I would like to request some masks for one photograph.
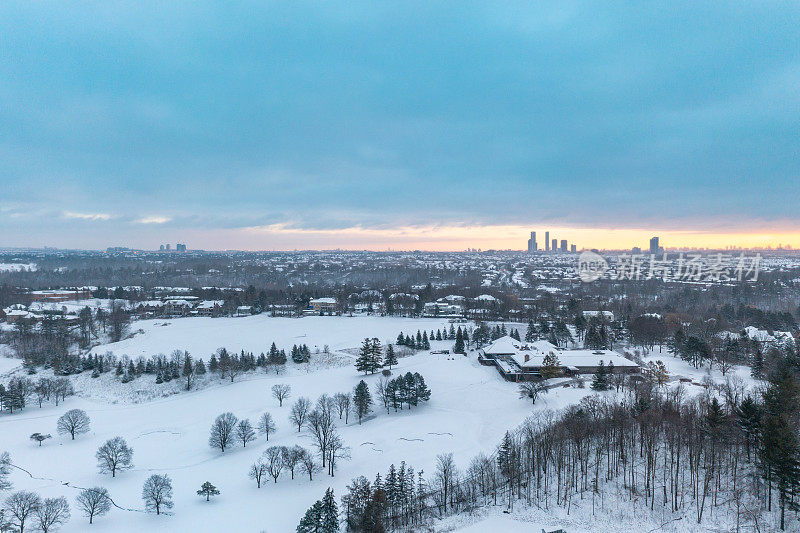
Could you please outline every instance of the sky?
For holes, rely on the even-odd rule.
[[[586,248],[646,247],[649,236],[660,235],[665,246],[800,246],[800,2],[377,2],[60,2],[0,2],[0,247],[24,246],[157,248],[160,243],[184,242],[195,249],[406,249],[525,248],[529,231],[537,231],[541,247],[545,231]]]

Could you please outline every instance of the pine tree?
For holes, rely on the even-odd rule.
[[[363,342],[357,359],[355,364],[356,368],[359,372],[370,373],[374,373],[374,360],[372,342],[366,337]]]
[[[355,388],[353,396],[353,402],[355,406],[357,415],[359,420],[359,424],[361,424],[362,418],[370,412],[373,401],[368,387],[365,381],[361,380]]]
[[[377,370],[383,367],[383,348],[378,338],[372,338],[371,355],[371,366],[370,373],[373,373]]]
[[[197,492],[198,495],[205,496],[207,501],[209,501],[212,495],[219,495],[220,491],[212,484],[208,480],[202,484],[201,488]]]
[[[463,336],[461,328],[459,327],[455,335],[455,344],[453,349],[454,353],[465,354],[465,349]]]
[[[550,352],[544,357],[540,372],[541,378],[548,379],[560,376],[562,372],[560,362],[554,352]]]
[[[598,364],[597,369],[594,375],[592,384],[591,386],[593,390],[598,391],[604,391],[608,389],[606,370],[604,363],[601,359]]]
[[[392,344],[388,344],[386,350],[386,355],[384,361],[384,365],[389,367],[390,370],[393,365],[397,365],[398,363],[397,357],[394,348]]]
[[[296,529],[297,533],[322,533],[323,503],[318,500],[306,512]]]
[[[339,531],[339,526],[338,509],[333,490],[329,487],[325,493],[324,497],[321,501],[322,505],[321,514],[321,524],[320,533],[335,533]]]

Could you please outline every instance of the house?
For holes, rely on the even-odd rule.
[[[337,300],[334,298],[325,297],[327,298],[312,298],[309,302],[307,313],[310,314],[333,314],[336,310]]]
[[[203,300],[196,306],[195,311],[198,316],[215,317],[220,316],[224,304],[224,300]]]
[[[460,318],[464,316],[464,310],[463,306],[455,303],[449,303],[444,299],[440,299],[435,302],[426,302],[423,307],[423,317]]]
[[[164,302],[163,312],[164,316],[171,317],[179,317],[188,315],[193,307],[193,303],[184,299],[169,299]]]
[[[598,318],[604,321],[613,322],[614,320],[614,314],[610,311],[591,310],[589,311],[583,311],[583,317],[588,320],[594,318]]]
[[[236,310],[236,317],[250,316],[253,314],[253,310],[252,306],[238,306]]]
[[[77,289],[73,290],[41,290],[31,291],[30,294],[32,301],[37,302],[60,302],[72,300],[87,299],[92,298],[92,293],[87,289]]]
[[[505,379],[512,381],[527,381],[541,378],[541,369],[547,356],[554,355],[558,360],[563,373],[567,375],[584,374],[592,374],[596,372],[601,360],[606,365],[613,363],[615,373],[635,373],[639,371],[639,367],[636,363],[625,358],[612,350],[562,350],[547,341],[521,342],[509,336],[499,338],[483,349],[479,356],[479,361],[485,365],[494,365]]]

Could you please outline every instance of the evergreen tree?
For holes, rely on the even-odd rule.
[[[324,497],[321,501],[322,505],[321,514],[321,533],[335,533],[339,531],[338,507],[336,501],[333,490],[329,487],[325,493]]]
[[[594,375],[592,384],[591,386],[593,390],[598,391],[604,391],[608,389],[607,372],[603,360],[600,360],[598,364],[597,369]]]
[[[296,529],[297,533],[322,533],[323,503],[318,500],[307,510]]]
[[[562,372],[560,362],[554,352],[549,352],[544,358],[540,372],[541,378],[548,379],[560,376]]]
[[[212,484],[208,480],[202,484],[201,488],[197,492],[197,494],[206,497],[206,501],[209,501],[212,495],[219,495],[220,491]]]
[[[374,373],[375,369],[375,362],[372,342],[369,338],[365,338],[363,342],[357,359],[355,363],[356,368],[359,372],[370,373]]]
[[[359,421],[361,425],[362,418],[370,412],[373,401],[368,387],[365,381],[361,380],[355,388],[353,396],[353,401]]]
[[[461,328],[459,327],[455,335],[455,344],[453,349],[454,353],[465,354],[465,349],[463,336]]]
[[[393,365],[397,365],[398,363],[397,357],[394,348],[392,344],[388,344],[386,350],[386,354],[383,364],[391,369]]]

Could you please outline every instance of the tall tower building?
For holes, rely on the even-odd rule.
[[[568,250],[568,241],[564,239],[562,239],[561,242],[561,251],[563,252],[567,252]]]
[[[551,251],[556,252],[558,249],[558,244],[557,239],[553,238],[551,242]]]
[[[660,237],[656,236],[650,239],[650,253],[653,254],[658,254],[659,252],[659,238]]]
[[[550,249],[550,234],[548,230],[545,234],[545,241],[546,251],[549,251]]]
[[[528,241],[528,251],[529,253],[537,251],[538,248],[536,240],[536,232],[532,231],[530,234],[530,238]]]

